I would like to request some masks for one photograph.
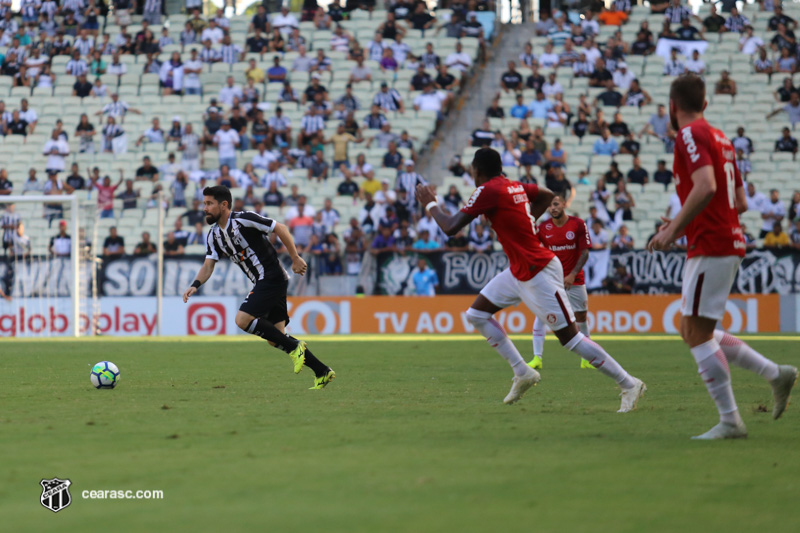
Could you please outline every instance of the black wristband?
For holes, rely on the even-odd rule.
[[[191,286],[195,288],[199,288],[202,284],[199,280],[194,280]]]

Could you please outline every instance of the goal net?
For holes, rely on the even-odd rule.
[[[96,201],[82,201],[76,195],[64,196],[25,195],[21,196],[0,196],[0,215],[3,221],[3,254],[0,258],[0,287],[10,300],[0,299],[0,337],[22,337],[83,336],[96,334],[99,305],[97,280],[98,246]]]

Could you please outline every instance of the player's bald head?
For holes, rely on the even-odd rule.
[[[495,150],[491,148],[480,148],[474,155],[472,163],[473,175],[477,186],[492,178],[502,174],[502,161],[499,153]]]

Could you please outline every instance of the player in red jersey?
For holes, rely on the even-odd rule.
[[[735,337],[716,328],[716,323],[724,318],[726,301],[745,250],[745,242],[738,215],[747,209],[744,189],[735,161],[735,149],[722,132],[710,126],[703,117],[705,106],[705,84],[700,76],[688,74],[679,77],[671,84],[669,105],[672,125],[677,134],[675,145],[674,176],[682,207],[673,220],[664,219],[664,223],[648,245],[649,250],[665,250],[685,234],[688,240],[688,252],[683,277],[680,333],[683,339],[690,347],[710,396],[714,399],[720,415],[720,423],[695,439],[745,438],[747,430],[739,414],[731,386],[729,362],[759,374],[771,383],[774,397],[773,418],[779,418],[787,406],[791,390],[798,378],[798,369],[787,365],[777,365]]]
[[[564,272],[568,272],[564,278],[564,286],[576,319],[576,326],[586,337],[590,337],[587,321],[588,297],[584,280],[583,267],[588,259],[591,241],[584,221],[577,217],[567,215],[564,209],[566,203],[563,196],[555,195],[548,210],[551,219],[541,223],[538,228],[538,236],[543,245],[552,251],[561,262]],[[533,327],[533,359],[528,365],[535,369],[542,368],[543,348],[547,326],[545,322],[536,317]],[[585,359],[581,359],[581,368],[595,368]]]
[[[514,372],[513,385],[504,402],[508,404],[518,401],[528,389],[540,381],[539,373],[527,365],[504,330],[492,315],[504,308],[524,302],[533,313],[547,322],[565,347],[587,359],[604,374],[614,379],[623,391],[620,412],[632,411],[646,388],[642,381],[629,375],[617,362],[598,345],[580,333],[574,322],[574,315],[564,288],[563,270],[560,262],[553,253],[542,245],[537,236],[536,218],[542,215],[552,201],[553,193],[547,189],[508,180],[502,173],[502,162],[498,152],[490,148],[482,148],[476,152],[472,163],[473,177],[477,187],[462,210],[452,215],[439,208],[434,189],[429,186],[417,186],[417,197],[447,235],[453,235],[481,214],[488,218],[509,260],[510,267],[491,280],[482,290],[466,313],[468,320],[486,338],[489,343],[511,366]]]

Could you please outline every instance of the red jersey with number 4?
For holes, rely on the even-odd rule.
[[[565,277],[571,273],[577,264],[583,251],[591,248],[591,242],[584,220],[570,215],[564,225],[560,227],[551,220],[545,221],[539,225],[538,236],[541,242],[558,257],[562,265]],[[584,274],[582,268],[575,278],[574,285],[584,285]]]
[[[742,180],[735,162],[735,148],[722,132],[710,126],[705,120],[701,118],[684,127],[678,132],[675,144],[675,154],[673,170],[676,184],[676,191],[683,206],[693,187],[692,173],[704,166],[712,166],[716,185],[716,191],[711,201],[686,227],[686,234],[688,241],[688,257],[701,256],[744,256],[746,246],[737,211],[735,207],[736,189],[742,186]]]
[[[489,180],[475,190],[461,211],[473,217],[484,215],[489,219],[501,245],[509,260],[511,273],[520,281],[530,280],[553,259],[554,254],[542,245],[537,235],[535,220],[531,214],[530,203],[538,196],[538,186],[531,184],[524,184],[509,180],[502,175]]]

